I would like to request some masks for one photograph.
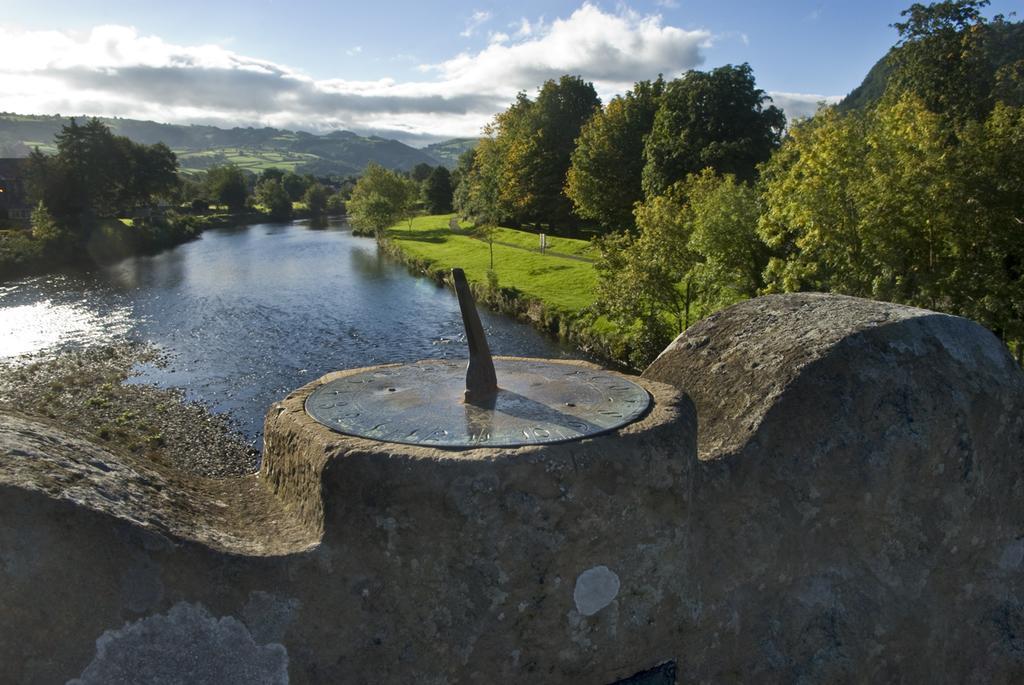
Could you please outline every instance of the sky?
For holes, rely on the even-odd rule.
[[[834,102],[853,89],[898,37],[891,27],[910,0],[760,0],[648,0],[629,2],[576,1],[503,3],[478,0],[423,2],[274,0],[142,2],[135,0],[20,0],[0,9],[0,112],[118,116],[174,123],[198,123],[222,126],[271,126],[319,132],[341,129],[396,138],[416,146],[454,137],[474,136],[522,90],[532,94],[547,79],[571,72],[593,82],[604,103],[637,81],[748,61],[758,83],[790,117],[811,115],[820,101]],[[994,0],[986,14],[1024,12],[1024,0]]]

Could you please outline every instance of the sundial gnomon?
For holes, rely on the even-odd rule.
[[[636,420],[647,411],[651,398],[643,388],[624,377],[575,364],[529,359],[492,359],[463,270],[452,270],[470,352],[470,362],[449,360],[428,360],[415,363],[373,368],[330,381],[316,389],[306,401],[306,410],[314,419],[338,432],[381,441],[449,448],[498,447],[556,443],[592,436],[619,428]]]

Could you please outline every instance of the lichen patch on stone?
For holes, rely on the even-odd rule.
[[[583,571],[578,577],[575,586],[573,596],[577,611],[584,616],[591,616],[607,606],[617,597],[621,584],[618,576],[606,566],[600,565]]]
[[[165,615],[157,614],[103,633],[96,642],[96,655],[78,679],[70,680],[69,685],[94,685],[135,682],[140,673],[149,682],[218,683],[223,685],[246,684],[285,685],[288,681],[288,658],[285,646],[275,643],[258,646],[246,626],[234,617],[214,618],[203,605],[179,602]]]

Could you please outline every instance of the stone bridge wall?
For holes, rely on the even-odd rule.
[[[922,310],[836,296],[791,295],[757,298],[708,318],[677,339],[639,379],[656,400],[649,415],[612,435],[547,447],[446,451],[372,442],[332,433],[305,416],[301,403],[317,384],[304,387],[268,411],[263,471],[245,479],[202,480],[121,458],[31,416],[0,418],[0,682],[209,682],[214,683],[561,682],[682,682],[1010,682],[1024,679],[1024,492],[1024,377],[995,337],[971,322]]]

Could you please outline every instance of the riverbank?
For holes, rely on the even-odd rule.
[[[389,227],[381,244],[384,251],[410,268],[439,282],[446,282],[452,267],[462,267],[478,301],[502,313],[512,316],[574,345],[587,354],[617,366],[627,368],[629,340],[593,311],[597,278],[592,261],[598,255],[589,241],[565,238],[548,237],[546,251],[540,252],[538,235],[507,228],[494,229],[493,245],[471,234],[464,223],[457,232],[449,226],[453,215],[428,215]]]
[[[142,363],[161,363],[159,355],[151,348],[131,343],[69,351],[39,359],[17,358],[0,363],[0,413],[27,415],[55,424],[64,432],[87,439],[111,451],[203,476],[216,478],[231,477],[253,472],[258,467],[259,454],[231,425],[226,417],[213,414],[201,404],[186,401],[181,391],[130,383],[135,365]]]
[[[98,219],[75,231],[57,230],[47,237],[35,237],[32,231],[20,229],[0,230],[0,281],[31,275],[46,273],[65,266],[113,263],[130,255],[154,253],[194,239],[204,230],[210,226],[204,217],[170,215],[149,219]]]
[[[26,276],[44,274],[63,267],[114,263],[132,255],[153,254],[195,239],[208,229],[236,226],[275,220],[266,213],[256,211],[197,214],[169,214],[149,219],[99,219],[83,230],[80,236],[61,231],[47,238],[34,238],[32,231],[23,229],[0,229],[0,282]],[[303,209],[295,209],[291,219],[307,218],[309,214]]]

